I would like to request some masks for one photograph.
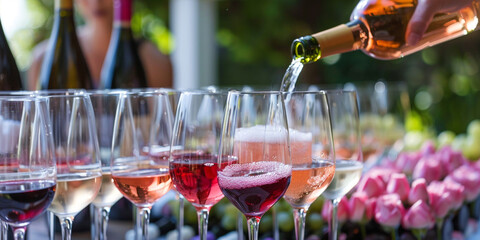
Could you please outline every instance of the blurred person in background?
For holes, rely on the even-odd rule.
[[[113,0],[75,0],[76,6],[82,16],[85,20],[85,25],[79,26],[77,32],[80,44],[91,74],[95,86],[99,86],[102,67],[108,48],[113,27]],[[170,59],[167,55],[162,54],[154,44],[146,39],[137,39],[138,48],[138,52],[144,68],[147,80],[148,87],[172,87],[172,65]],[[42,63],[48,44],[47,39],[36,46],[33,51],[33,59],[32,64],[28,72],[28,89],[35,90],[41,69]]]
[[[459,10],[463,8],[471,5],[475,1],[469,0],[418,0],[417,6],[409,22],[407,29],[406,36],[407,44],[412,45],[416,44],[422,37],[434,15],[438,13],[453,12]]]

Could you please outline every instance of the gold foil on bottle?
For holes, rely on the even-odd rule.
[[[73,0],[55,0],[55,9],[72,9],[73,7]]]
[[[349,27],[344,24],[332,28],[312,35],[318,42],[321,52],[321,57],[324,58],[324,57],[340,53],[343,53],[352,50],[355,41],[352,33]]]

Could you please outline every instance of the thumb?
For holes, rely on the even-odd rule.
[[[432,4],[427,4],[428,1],[423,1],[419,0],[416,8],[411,18],[407,27],[406,34],[406,43],[411,46],[419,42],[433,17],[435,13]]]

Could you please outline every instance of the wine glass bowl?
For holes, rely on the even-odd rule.
[[[337,214],[338,205],[341,198],[347,194],[359,181],[363,170],[363,158],[361,144],[359,124],[359,115],[356,91],[348,90],[326,90],[327,99],[330,113],[335,154],[335,175],[327,189],[323,193],[323,197],[332,201],[333,211],[332,216],[329,222],[330,228],[330,239],[336,240],[338,227]]]
[[[3,129],[0,135],[0,183],[0,219],[12,227],[15,239],[24,239],[26,229],[29,223],[46,211],[54,198],[56,186],[56,172],[53,142],[48,113],[48,102],[46,98],[23,96],[1,96],[0,101],[0,125]]]
[[[306,213],[311,204],[321,195],[333,179],[335,171],[335,156],[328,104],[326,94],[320,91],[315,92],[298,92],[286,93],[285,101],[290,137],[290,145],[292,160],[292,172],[291,183],[283,198],[292,206],[294,213],[296,240],[304,239],[304,233]]]
[[[111,207],[119,200],[123,197],[114,184],[111,174],[110,168],[111,148],[116,109],[119,100],[120,94],[126,92],[121,90],[92,90],[88,92],[91,101],[95,116],[95,122],[99,146],[99,151],[102,169],[102,183],[99,191],[96,197],[92,202],[91,207],[91,229],[92,239],[107,239],[107,224]]]
[[[356,90],[358,98],[360,119],[360,128],[362,135],[362,146],[366,167],[367,169],[376,164],[382,158],[400,152],[404,146],[403,139],[405,132],[404,124],[406,116],[410,109],[410,103],[407,88],[404,82],[393,82],[377,81],[374,82],[350,84],[352,89]]]
[[[258,228],[261,217],[283,196],[289,185],[292,172],[292,167],[289,144],[289,134],[283,98],[281,92],[246,92],[230,91],[227,100],[218,157],[218,180],[220,188],[225,196],[246,216],[248,225],[249,239],[253,240],[258,238]]]
[[[217,164],[218,146],[223,118],[225,101],[227,96],[225,92],[199,91],[186,91],[181,93],[175,118],[169,162],[170,172],[175,189],[188,201],[196,208],[198,217],[199,227],[199,234],[201,239],[207,239],[208,221],[208,217],[211,207],[224,197],[218,185],[217,172]]]
[[[159,125],[171,126],[172,116],[172,112],[168,110],[169,102],[166,93],[154,91],[135,91],[121,94],[119,100],[116,111],[115,123],[113,129],[113,137],[111,151],[111,171],[115,186],[122,194],[126,198],[137,207],[136,225],[141,227],[141,235],[142,239],[148,239],[148,226],[150,219],[150,210],[155,202],[168,192],[171,188],[171,180],[168,169],[168,161],[162,157],[154,157],[149,153],[152,151],[151,144],[154,138],[153,133],[155,133]]]
[[[94,200],[102,184],[101,164],[93,110],[89,96],[84,91],[77,91],[72,93],[66,92],[63,94],[53,94],[48,96],[49,102],[50,118],[52,123],[55,152],[57,163],[57,182],[56,193],[52,203],[48,209],[49,211],[54,213],[60,220],[62,228],[62,239],[71,239],[72,224],[76,214],[77,214]]]

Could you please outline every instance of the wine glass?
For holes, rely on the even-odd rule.
[[[218,185],[217,172],[217,164],[218,146],[224,113],[224,108],[227,94],[223,92],[186,91],[182,93],[179,100],[178,107],[173,130],[171,150],[169,163],[170,173],[174,187],[188,201],[195,207],[197,211],[199,232],[200,239],[207,240],[208,223],[208,219],[210,208],[224,197]]]
[[[292,172],[292,166],[289,145],[289,134],[284,102],[282,94],[276,91],[254,92],[229,91],[227,99],[220,143],[218,162],[218,178],[219,186],[223,193],[247,218],[249,240],[258,240],[258,229],[261,218],[284,194],[289,185]]]
[[[111,172],[114,183],[117,188],[122,194],[126,198],[137,207],[136,225],[141,227],[141,234],[136,235],[144,240],[148,240],[148,226],[150,219],[150,211],[154,203],[171,189],[171,179],[168,170],[168,161],[163,157],[152,157],[153,148],[149,147],[157,124],[169,127],[173,118],[172,113],[168,109],[170,105],[167,94],[162,92],[150,91],[137,91],[121,94],[117,108],[114,127],[111,154]]]
[[[15,239],[24,239],[26,229],[29,223],[47,210],[55,195],[56,181],[56,172],[53,139],[48,112],[48,99],[39,97],[17,96],[1,96],[0,101],[0,124],[3,130],[0,135],[1,142],[0,147],[0,209],[0,220],[12,227]]]
[[[111,207],[119,200],[123,197],[123,196],[114,185],[111,175],[110,167],[111,149],[114,121],[120,94],[126,92],[119,90],[93,90],[88,92],[93,106],[96,128],[98,138],[102,171],[102,183],[99,191],[96,197],[92,202],[91,206],[91,233],[92,239],[107,239],[107,224]]]
[[[327,98],[330,114],[335,150],[336,165],[334,178],[323,194],[324,197],[332,202],[333,210],[329,224],[330,228],[330,239],[337,240],[338,223],[337,214],[338,205],[342,197],[348,193],[359,181],[363,170],[363,162],[362,151],[360,141],[359,116],[356,92],[349,90],[326,90]]]
[[[290,145],[292,161],[292,172],[291,183],[283,198],[293,207],[296,240],[304,240],[305,219],[307,211],[310,206],[324,191],[333,179],[335,171],[335,157],[330,118],[326,94],[323,92],[315,91],[317,92],[298,92],[286,93],[285,104],[287,114],[290,137]]]
[[[89,97],[85,92],[81,91],[72,93],[68,91],[62,94],[52,94],[48,96],[50,116],[52,123],[55,151],[57,162],[57,180],[56,193],[52,203],[47,210],[54,213],[59,218],[62,231],[62,239],[71,239],[72,226],[75,215],[91,203],[96,196],[102,183],[101,164],[99,156],[99,150],[93,108]]]
[[[170,154],[171,138],[173,127],[173,125],[169,126],[165,126],[164,124],[154,124],[154,128],[151,140],[150,145],[151,150],[149,150],[151,157],[160,157],[167,161]],[[154,90],[164,92],[167,96],[168,100],[170,104],[169,108],[164,109],[170,112],[165,116],[171,116],[175,119],[179,99],[182,91],[177,90],[169,88],[161,88]],[[178,211],[177,230],[177,239],[183,239],[182,235],[182,231],[184,226],[184,203],[185,199],[179,192],[173,189],[177,194],[179,207]],[[173,119],[167,122],[173,124]],[[156,117],[157,121],[163,118],[157,118]]]
[[[360,123],[360,127],[362,138],[362,145],[365,168],[368,169],[377,164],[384,157],[390,157],[394,160],[396,154],[402,150],[404,146],[403,139],[405,132],[404,122],[407,114],[410,109],[410,103],[407,88],[405,82],[392,82],[378,81],[374,82],[349,84],[345,87],[356,90],[359,104]]]

